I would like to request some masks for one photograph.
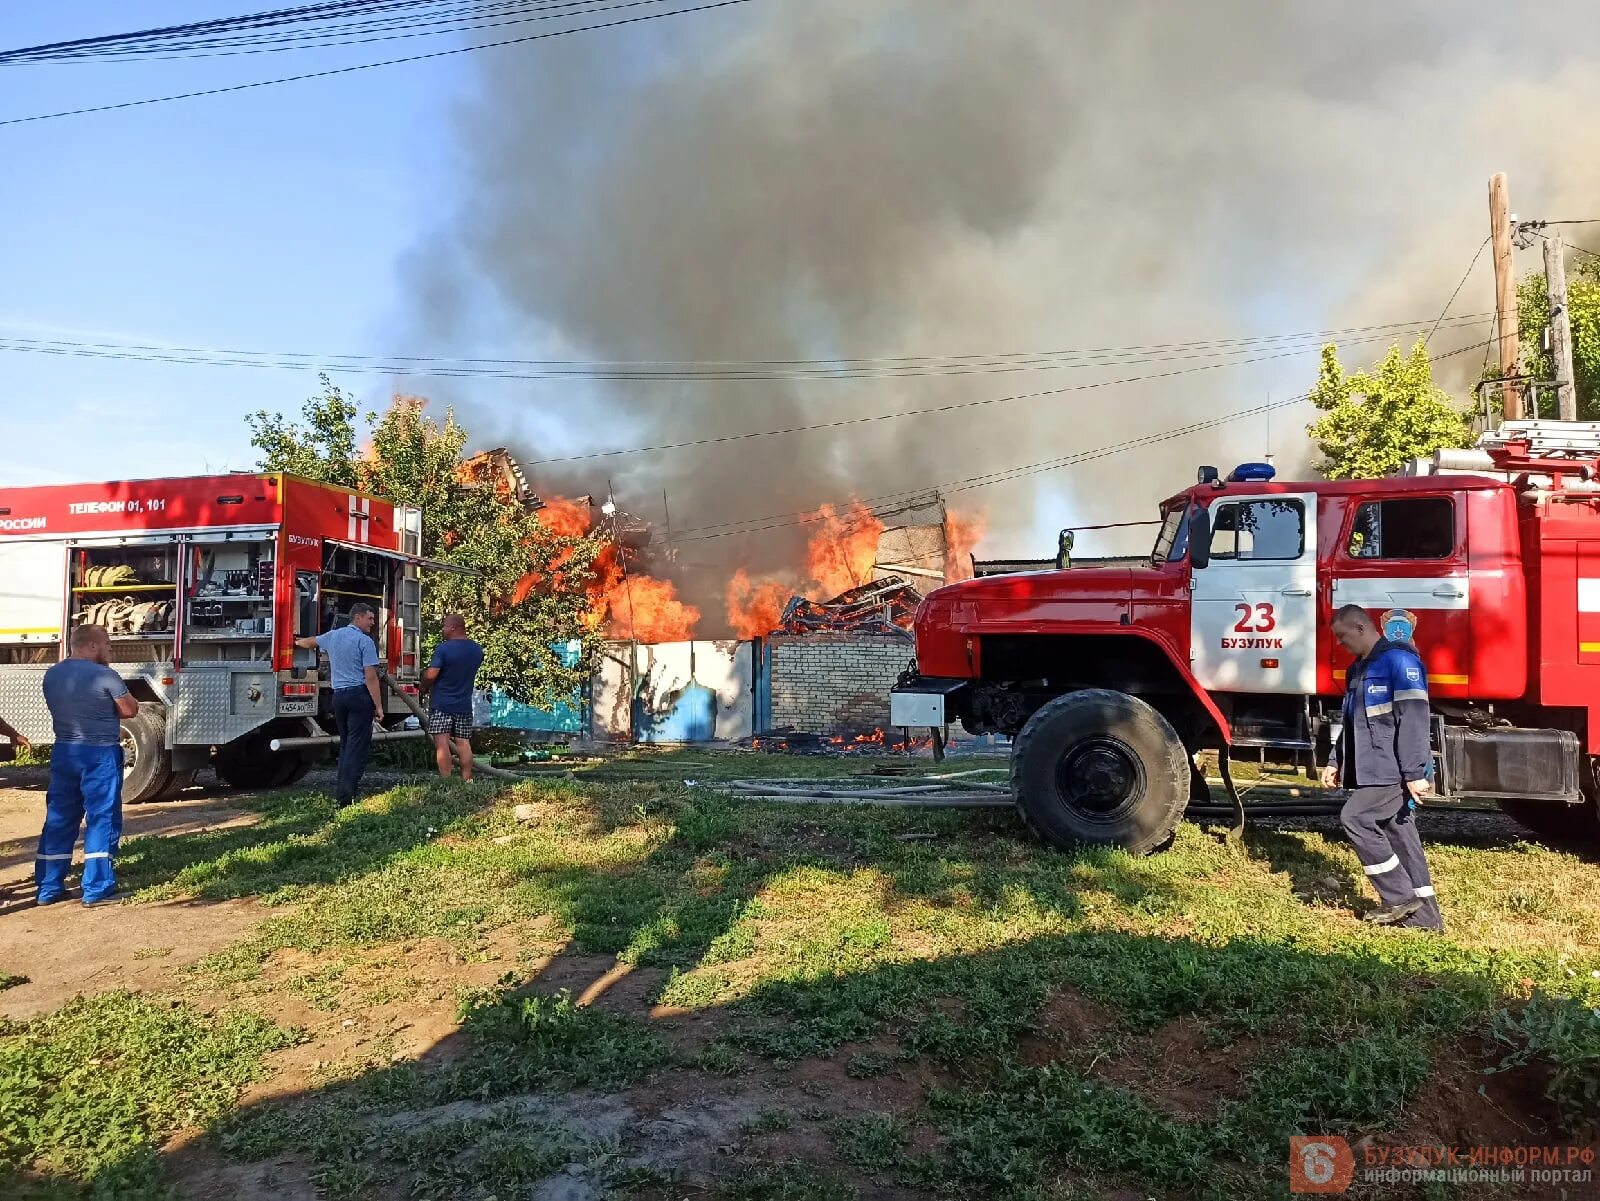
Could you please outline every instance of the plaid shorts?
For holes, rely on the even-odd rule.
[[[447,735],[454,739],[470,739],[474,731],[473,717],[470,713],[462,714],[455,714],[430,711],[427,723],[427,731],[433,735]]]

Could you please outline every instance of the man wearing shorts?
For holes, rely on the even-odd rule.
[[[436,763],[441,777],[448,779],[452,775],[451,754],[452,743],[460,762],[463,781],[471,782],[473,766],[471,740],[473,729],[473,698],[477,673],[484,659],[483,647],[468,637],[464,618],[456,613],[443,617],[441,640],[423,677],[421,692],[432,697],[427,727],[436,747]]]

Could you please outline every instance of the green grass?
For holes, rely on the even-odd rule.
[[[155,1150],[175,1131],[215,1120],[231,1108],[246,1085],[262,1077],[264,1056],[291,1043],[294,1035],[254,1016],[235,1012],[212,1019],[190,1008],[118,991],[75,1000],[53,1014],[5,1031],[0,1039],[0,1185],[10,1172],[12,1196],[23,1190],[24,1173],[32,1169],[68,1196],[79,1187],[93,1196],[135,1199],[164,1195]]]
[[[799,1062],[836,1058],[845,1085],[806,1084],[800,1113],[826,1131],[835,1164],[731,1160],[720,1192],[732,1199],[846,1197],[866,1177],[945,1196],[1047,1196],[1063,1179],[1140,1183],[1175,1196],[1255,1197],[1281,1192],[1286,1141],[1292,1132],[1396,1129],[1436,1068],[1480,1036],[1499,1047],[1480,1067],[1535,1065],[1548,1076],[1551,1102],[1576,1119],[1600,1099],[1600,878],[1588,862],[1532,844],[1492,839],[1429,847],[1450,931],[1445,938],[1365,927],[1349,911],[1363,901],[1360,868],[1343,842],[1323,833],[1252,830],[1241,847],[1186,825],[1168,853],[1142,860],[1108,850],[1061,856],[1027,841],[1008,811],[906,811],[742,803],[704,785],[736,776],[862,774],[871,762],[647,752],[515,785],[403,785],[344,813],[311,791],[258,798],[254,825],[128,843],[118,871],[140,900],[258,896],[275,911],[253,936],[189,969],[188,986],[224,998],[225,1020],[287,996],[341,1014],[408,995],[396,978],[424,971],[403,958],[420,940],[443,939],[464,959],[484,958],[497,932],[537,928],[542,942],[494,987],[465,994],[447,1063],[346,1063],[306,1097],[232,1116],[226,1088],[184,1121],[213,1124],[229,1153],[248,1161],[291,1152],[309,1158],[324,1196],[403,1186],[417,1196],[525,1193],[563,1155],[622,1187],[651,1187],[607,1145],[497,1110],[449,1128],[453,1153],[416,1161],[385,1123],[398,1114],[459,1102],[626,1090],[688,1073],[706,1090],[746,1088]],[[1220,1047],[1273,1047],[1203,1119],[1177,1115],[1141,1086],[1102,1079],[1096,1063],[1181,1021],[1197,1022]],[[648,1022],[545,995],[538,978],[546,943],[661,972],[650,999],[715,1017],[714,1038],[678,1051]],[[912,1109],[837,1112],[840,1091],[876,1089],[923,1068],[939,1081]],[[1049,1063],[1023,1055],[1029,1040],[1053,1034],[1063,996],[1095,1009],[1100,1024]],[[43,1159],[86,1180],[97,1171],[20,1126],[11,1160]],[[140,1159],[175,1127],[157,1103],[140,1137]],[[377,981],[356,971],[368,958],[395,965]],[[513,805],[535,805],[534,821],[517,822]],[[303,951],[286,968],[274,951]]]

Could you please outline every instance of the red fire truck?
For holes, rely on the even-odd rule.
[[[211,764],[223,780],[236,787],[274,787],[296,780],[335,741],[325,668],[315,651],[296,650],[293,640],[343,624],[351,605],[365,600],[380,612],[375,634],[390,690],[415,691],[420,640],[421,567],[431,566],[420,557],[421,513],[375,497],[282,474],[229,475],[0,489],[0,716],[37,744],[48,745],[53,735],[39,684],[46,668],[61,657],[72,627],[83,622],[107,626],[112,640],[112,663],[141,703],[139,714],[124,723],[125,801],[149,800],[189,783],[197,769]],[[391,700],[389,722],[397,725],[409,712]]]
[[[925,599],[916,616],[916,664],[890,696],[894,725],[939,727],[958,720],[971,732],[1012,735],[1012,785],[1020,811],[1045,839],[1056,845],[1109,844],[1144,853],[1164,847],[1189,805],[1209,802],[1195,756],[1215,749],[1235,818],[1245,817],[1228,766],[1240,751],[1307,767],[1324,761],[1337,726],[1348,658],[1329,633],[1331,614],[1350,602],[1366,608],[1390,637],[1413,640],[1428,665],[1438,804],[1493,799],[1540,833],[1600,837],[1596,780],[1600,732],[1600,424],[1509,421],[1474,452],[1439,452],[1445,472],[1361,481],[1278,482],[1267,464],[1245,465],[1224,479],[1202,467],[1197,484],[1160,504],[1160,529],[1147,561],[1000,575],[946,587]]]

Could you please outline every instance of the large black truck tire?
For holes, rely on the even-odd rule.
[[[1112,690],[1092,689],[1067,694],[1046,704],[1031,717],[1015,741],[1011,766],[1012,792],[1019,811],[1027,825],[1048,844],[1061,849],[1089,846],[1116,846],[1143,856],[1168,845],[1191,797],[1192,764],[1180,738],[1160,712],[1138,698]]]
[[[289,783],[298,771],[303,775],[301,756],[292,752],[274,752],[270,746],[270,738],[258,731],[217,748],[214,764],[218,777],[230,787],[243,790],[263,790],[281,787]]]
[[[172,777],[171,758],[166,745],[166,712],[164,704],[141,701],[137,715],[121,721],[121,743],[124,755],[123,774],[123,804],[134,804],[156,799],[164,793]]]

